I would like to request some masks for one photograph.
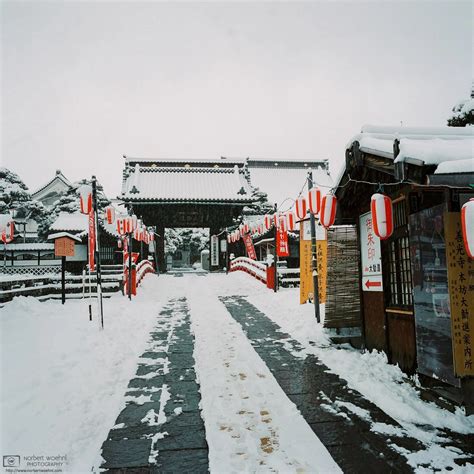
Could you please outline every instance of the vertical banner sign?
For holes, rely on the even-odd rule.
[[[313,296],[313,283],[311,263],[311,239],[310,220],[300,222],[300,304],[306,304]],[[320,303],[326,303],[327,262],[327,233],[324,227],[316,224],[317,254],[319,289],[319,299]]]
[[[448,280],[450,300],[454,369],[456,377],[474,376],[473,352],[474,346],[474,261],[467,256],[464,245],[461,226],[460,213],[448,212],[444,214],[444,227],[446,243]]]
[[[88,259],[89,267],[91,272],[95,270],[95,262],[94,258],[95,244],[95,225],[94,212],[92,209],[88,216],[89,231],[88,236]]]
[[[290,255],[289,250],[288,235],[286,231],[280,226],[277,230],[276,235],[276,241],[277,255],[280,257],[286,257]]]
[[[219,264],[219,241],[217,236],[212,234],[211,239],[211,266],[218,266]]]
[[[243,237],[246,250],[248,258],[255,260],[257,260],[257,258],[255,250],[251,236],[247,233]]]
[[[359,217],[361,255],[362,279],[362,291],[383,291],[383,281],[382,272],[381,251],[380,238],[374,233],[371,213],[367,212]]]

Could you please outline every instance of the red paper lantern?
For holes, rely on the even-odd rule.
[[[272,217],[274,227],[278,227],[279,223],[280,214],[277,212],[275,212]]]
[[[282,230],[280,231],[287,232],[287,229],[288,231],[286,217],[285,215],[280,215],[278,221],[279,223],[278,228]]]
[[[248,223],[244,223],[242,227],[243,229],[244,234],[248,233],[249,231],[249,225]]]
[[[296,215],[300,221],[306,218],[307,212],[307,203],[306,199],[302,196],[301,196],[296,199],[295,206]]]
[[[229,233],[227,236],[227,241],[229,245],[231,242],[231,236]]]
[[[371,196],[371,211],[374,233],[382,240],[389,238],[393,232],[393,217],[392,202],[390,198],[383,194],[377,193]]]
[[[292,212],[290,211],[286,213],[286,221],[287,229],[290,231],[294,231],[295,229],[296,223],[295,214]]]
[[[153,230],[151,230],[150,233],[150,240],[152,243],[155,239],[155,235]]]
[[[272,216],[268,214],[264,216],[264,225],[267,231],[268,230],[272,227]]]
[[[122,240],[120,239],[117,240],[117,245],[120,250],[122,247]]]
[[[336,210],[337,200],[335,196],[331,194],[326,195],[322,198],[320,214],[320,223],[326,228],[328,228],[334,224],[336,215]]]
[[[317,188],[313,188],[308,191],[308,201],[310,212],[315,215],[319,214],[321,207],[321,191]]]
[[[112,206],[107,206],[105,209],[105,217],[108,224],[113,224],[115,221],[115,208]]]
[[[136,231],[134,230],[137,229],[138,225],[138,219],[136,215],[134,213],[131,217],[132,227],[132,231]]]
[[[89,214],[92,210],[92,187],[89,185],[83,185],[78,188],[78,190],[80,197],[80,212],[84,214]]]
[[[463,205],[461,211],[461,219],[463,238],[466,252],[470,259],[474,259],[474,198],[471,198],[468,202]]]
[[[125,219],[123,218],[117,218],[116,223],[117,232],[119,235],[123,235],[126,233],[125,230]]]

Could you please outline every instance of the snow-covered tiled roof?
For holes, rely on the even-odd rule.
[[[65,231],[75,233],[79,236],[85,236],[88,232],[88,216],[80,213],[69,213],[61,212],[50,228],[50,232],[51,234]],[[101,228],[114,237],[119,237],[116,228],[116,224],[109,224],[101,219],[100,224]]]
[[[11,243],[6,246],[8,251],[14,250],[12,251],[29,251],[50,250],[54,250],[54,243]],[[0,243],[0,250],[4,250],[4,245]]]
[[[83,232],[87,232],[88,228],[88,219],[87,215],[79,213],[69,213],[61,212],[50,228],[50,233],[62,231]]]
[[[212,159],[201,159],[193,158],[195,159],[179,158],[164,158],[136,157],[124,156],[126,164],[134,166],[136,164],[147,164],[151,163],[156,164],[162,167],[166,167],[168,165],[184,165],[188,164],[208,166],[209,165],[228,165],[232,166],[236,164],[239,165],[243,165],[247,159],[243,158],[229,158],[223,157]]]
[[[425,165],[440,165],[447,162],[461,161],[461,166],[454,166],[448,171],[450,165],[442,165],[442,172],[461,172],[472,171],[472,162],[474,162],[474,127],[381,127],[370,125],[363,126],[361,132],[353,137],[346,148],[350,149],[355,141],[359,142],[360,150],[364,152],[392,159],[396,162],[414,159]],[[398,140],[399,153],[395,158],[394,154],[394,143]]]
[[[65,185],[66,189],[67,188],[73,185],[70,182],[64,175],[61,171],[62,170],[56,170],[56,173],[54,177],[46,183],[32,193],[32,197],[36,199],[39,194],[48,187],[54,183],[58,181]]]
[[[313,173],[313,180],[323,191],[327,191],[333,186],[333,182],[329,173],[326,162],[312,163],[305,163],[309,166],[304,166],[305,162],[274,161],[268,160],[268,164],[265,167],[263,162],[259,160],[257,166],[250,161],[248,165],[251,185],[266,193],[267,193],[269,203],[276,203],[279,207],[286,201],[282,208],[292,207],[292,200],[296,199],[299,193],[306,182],[308,171],[311,169]]]
[[[180,202],[249,202],[251,198],[251,190],[241,168],[236,165],[232,168],[193,166],[187,165],[171,167],[152,166],[140,167],[137,163],[123,182],[122,193],[122,198],[127,201]]]

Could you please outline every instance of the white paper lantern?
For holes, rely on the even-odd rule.
[[[315,215],[319,214],[321,206],[321,191],[317,188],[313,188],[308,191],[308,203],[310,212],[314,215]]]
[[[331,194],[326,195],[322,198],[320,214],[320,222],[326,229],[333,225],[335,221],[336,213],[337,200],[335,196]]]
[[[89,185],[83,185],[78,188],[78,190],[80,198],[80,212],[84,214],[89,214],[92,210],[92,187]]]
[[[461,210],[461,218],[463,238],[466,252],[470,259],[474,259],[474,198],[471,198],[468,202],[464,204]]]
[[[371,214],[374,232],[382,241],[388,238],[392,235],[394,229],[393,222],[393,217],[392,200],[384,194],[377,193],[371,196]]]

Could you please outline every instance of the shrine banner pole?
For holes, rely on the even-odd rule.
[[[314,214],[310,211],[310,220],[311,242],[311,265],[313,280],[313,300],[316,320],[319,324],[320,322],[319,291],[318,273],[317,256],[316,228],[315,218]],[[308,191],[313,188],[312,171],[308,171]]]
[[[96,177],[92,175],[92,202],[94,215],[95,233],[95,259],[96,267],[97,289],[97,296],[98,306],[100,318],[101,329],[104,329],[103,306],[102,292],[101,271],[100,240],[100,233],[98,217],[97,192],[97,186]]]
[[[278,279],[277,262],[278,258],[277,247],[277,236],[278,230],[277,225],[274,221],[274,275],[274,289],[273,287],[275,294],[278,290]],[[277,213],[278,206],[275,202],[274,207],[274,212]],[[277,218],[276,221],[278,221]]]

